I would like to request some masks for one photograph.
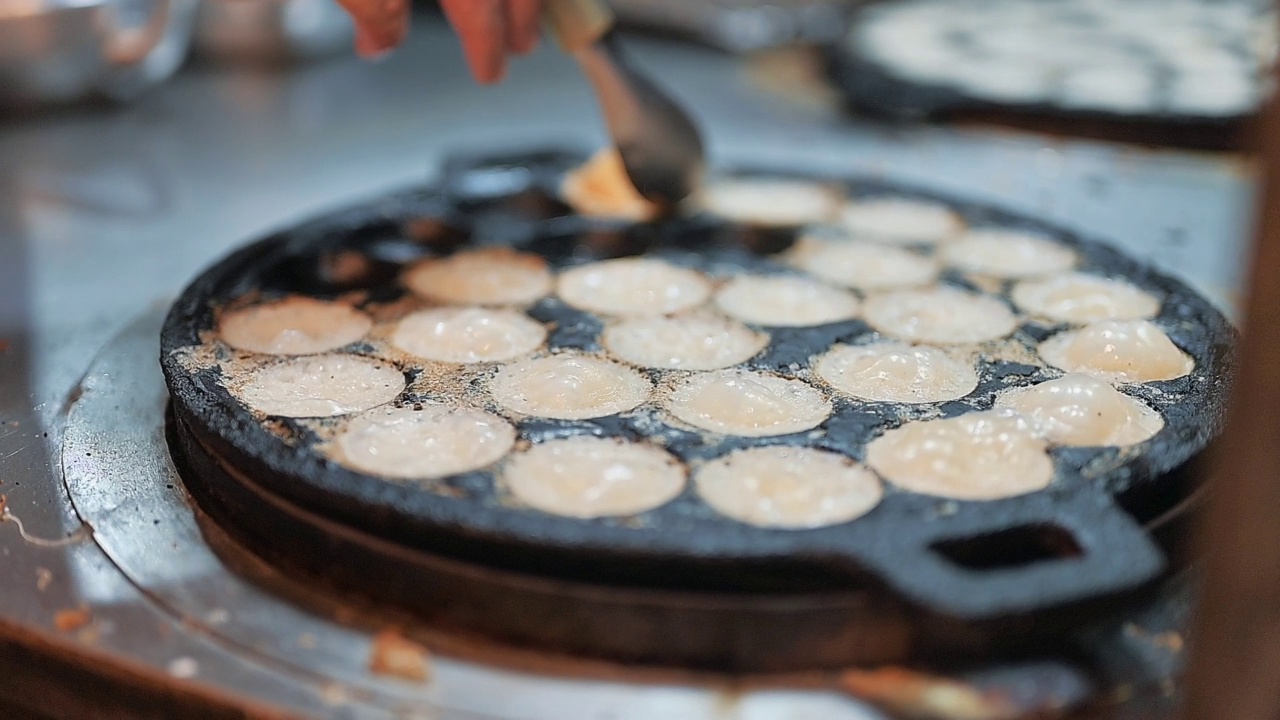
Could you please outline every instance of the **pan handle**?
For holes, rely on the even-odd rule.
[[[1010,501],[1001,513],[1003,523],[994,529],[982,503],[958,503],[955,512],[932,521],[923,533],[914,534],[909,544],[901,542],[878,543],[861,558],[903,595],[943,614],[967,620],[982,620],[1063,606],[1078,601],[1134,590],[1159,576],[1167,565],[1164,554],[1135,520],[1116,505],[1110,495],[1092,487],[1069,494],[1043,493]]]

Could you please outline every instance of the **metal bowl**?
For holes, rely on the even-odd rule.
[[[305,60],[337,53],[351,49],[354,34],[352,21],[334,0],[202,0],[198,8],[194,43],[198,54],[224,62],[283,62]]]
[[[0,3],[0,107],[23,107],[62,103],[94,97],[125,100],[171,76],[186,58],[194,18],[195,0],[35,0],[21,3]]]

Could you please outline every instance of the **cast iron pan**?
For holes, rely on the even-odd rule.
[[[805,531],[759,529],[717,516],[689,490],[671,503],[633,518],[584,521],[547,515],[507,504],[489,472],[466,473],[432,485],[391,482],[349,471],[310,449],[314,436],[304,425],[282,418],[273,433],[225,391],[217,367],[191,374],[177,360],[179,350],[201,344],[214,325],[216,309],[251,292],[267,297],[299,292],[328,297],[364,287],[371,302],[392,301],[402,293],[393,280],[402,262],[467,246],[498,244],[534,251],[558,266],[641,252],[721,275],[727,270],[782,271],[767,255],[791,241],[789,233],[759,233],[700,216],[658,225],[631,226],[576,217],[553,197],[563,171],[584,159],[578,152],[543,152],[455,159],[447,165],[441,186],[416,189],[342,210],[250,244],[200,275],[175,303],[162,331],[162,359],[189,473],[184,477],[196,500],[221,498],[222,521],[257,526],[258,544],[296,546],[289,529],[300,522],[375,556],[388,550],[474,563],[490,569],[597,587],[777,597],[819,593],[855,593],[859,604],[892,607],[894,616],[937,619],[949,629],[931,636],[953,638],[969,627],[986,642],[994,628],[1023,633],[1031,626],[1063,625],[1063,608],[1091,607],[1132,596],[1157,578],[1167,566],[1165,552],[1141,526],[1185,498],[1189,465],[1220,428],[1234,332],[1225,318],[1188,287],[1098,242],[1081,239],[1036,220],[946,198],[972,224],[1024,227],[1050,234],[1079,251],[1082,269],[1123,277],[1166,298],[1157,321],[1197,363],[1186,378],[1126,388],[1162,411],[1168,425],[1155,438],[1131,450],[1083,448],[1053,450],[1058,475],[1047,491],[994,502],[955,502],[891,490],[877,509],[852,523]],[[919,408],[835,399],[835,412],[817,433],[758,439],[710,437],[667,425],[660,412],[648,410],[590,421],[525,420],[517,424],[522,438],[532,441],[582,434],[643,438],[661,435],[668,450],[687,462],[714,457],[739,447],[778,444],[814,445],[861,458],[866,441],[922,412]],[[859,320],[807,329],[771,329],[773,343],[748,365],[785,375],[834,343],[851,341],[873,332]],[[989,407],[999,389],[1047,380],[1054,374],[1036,366],[1002,361],[983,363],[976,392],[937,408],[946,416]],[[597,350],[598,320],[546,298],[529,310],[533,317],[553,324],[551,347]],[[335,281],[327,272],[329,259],[351,249],[373,260],[363,278]],[[925,193],[876,181],[831,179],[855,195],[891,194],[928,197]],[[1030,346],[1058,329],[1027,321],[1013,337]],[[264,493],[288,512],[249,502],[244,493]],[[376,595],[387,574],[368,574],[362,588]],[[364,568],[344,562],[339,574],[360,576]],[[952,274],[943,282],[964,286],[966,279]],[[348,352],[370,352],[370,346],[357,344]]]
[[[1185,578],[1178,576],[1138,591],[1080,602],[1049,612],[1016,614],[990,620],[972,621],[934,614],[872,584],[860,589],[817,589],[798,586],[789,592],[738,592],[619,586],[509,570],[407,547],[302,509],[238,472],[206,448],[176,421],[168,427],[174,458],[202,514],[198,514],[212,547],[231,568],[320,612],[332,612],[332,598],[362,610],[367,619],[417,633],[419,623],[405,620],[405,611],[434,631],[556,653],[636,664],[674,666],[737,672],[773,672],[909,663],[945,672],[970,669],[974,657],[1005,661],[1066,656],[1105,684],[1149,682],[1150,659],[1112,651],[1097,635],[1123,645],[1142,645],[1142,638],[1126,631],[1127,621],[1149,604],[1183,604]],[[1175,508],[1147,527],[1174,528],[1188,516]],[[245,556],[245,549],[294,581],[285,582]],[[427,643],[438,636],[430,632],[421,637]]]
[[[882,63],[859,52],[848,35],[822,47],[825,68],[849,110],[862,115],[898,122],[937,119],[992,121],[1026,126],[1034,130],[1144,143],[1219,149],[1239,147],[1246,137],[1251,115],[1224,116],[1202,115],[1157,110],[1129,113],[1068,107],[1048,100],[1036,102],[998,101],[967,93],[956,87],[904,77]],[[856,14],[851,23],[856,27],[858,20]],[[889,0],[873,3],[878,6]]]

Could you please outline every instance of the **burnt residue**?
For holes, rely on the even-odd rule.
[[[601,350],[600,337],[603,327],[602,321],[593,314],[570,307],[557,298],[549,297],[541,300],[529,309],[528,314],[535,319],[547,324],[550,328],[548,346],[552,351],[569,350],[579,350],[589,352],[597,352]]]
[[[870,336],[873,332],[863,320],[851,320],[806,328],[763,328],[771,336],[771,343],[750,363],[759,369],[771,370],[783,372],[808,367],[812,358],[825,352],[840,343],[855,343]]]
[[[715,279],[742,272],[794,273],[767,252],[788,246],[795,231],[761,235],[703,215],[650,225],[629,225],[571,215],[554,199],[560,176],[583,159],[581,154],[553,152],[457,159],[446,165],[443,186],[420,188],[328,215],[243,248],[197,278],[175,303],[162,332],[162,361],[182,430],[290,503],[395,544],[507,568],[542,571],[603,583],[784,592],[803,586],[876,588],[937,612],[976,618],[1024,613],[1133,590],[1160,574],[1163,559],[1137,524],[1168,508],[1167,495],[1187,489],[1165,479],[1202,451],[1221,426],[1235,333],[1224,318],[1192,290],[1102,243],[1084,240],[1031,218],[874,180],[823,179],[855,195],[896,195],[946,202],[972,223],[1020,227],[1048,235],[1078,250],[1083,271],[1126,278],[1165,299],[1158,323],[1198,363],[1192,375],[1176,380],[1120,388],[1160,409],[1167,427],[1153,439],[1132,449],[1075,448],[1053,451],[1058,474],[1047,491],[995,502],[949,502],[890,489],[880,507],[853,523],[799,532],[754,527],[718,516],[690,488],[672,503],[635,517],[582,520],[551,516],[513,504],[490,471],[425,484],[392,482],[350,471],[318,453],[305,423],[269,430],[222,388],[216,367],[193,374],[180,362],[183,349],[201,345],[214,328],[217,309],[252,293],[265,298],[295,292],[337,297],[351,290],[324,268],[335,254],[355,252],[394,266],[480,244],[505,244],[541,255],[555,268],[639,252],[703,271]],[[581,434],[651,440],[692,466],[740,448],[784,444],[826,448],[861,460],[867,442],[906,421],[989,409],[1002,391],[1043,381],[1060,373],[1035,363],[1034,345],[1063,328],[1028,319],[1012,338],[978,347],[979,386],[963,400],[923,405],[860,402],[834,395],[832,417],[812,431],[771,438],[726,437],[692,430],[671,419],[658,400],[624,415],[585,421],[517,420],[522,441],[533,442]],[[1082,548],[1082,557],[991,572],[950,569],[930,548],[944,543],[1046,523],[1063,523]],[[770,345],[746,366],[823,385],[806,374],[811,358],[840,343],[866,343],[880,338],[864,321],[857,320],[810,328],[756,328],[771,335]],[[599,352],[600,320],[548,297],[529,310],[550,328],[549,348]],[[388,280],[359,289],[365,303],[395,302],[405,291]],[[671,374],[649,371],[657,387]],[[944,283],[962,286],[964,278],[947,274]],[[435,244],[424,236],[452,238]]]

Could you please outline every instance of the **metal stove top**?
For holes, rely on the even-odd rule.
[[[419,26],[409,46],[382,64],[366,65],[347,60],[286,71],[236,72],[198,66],[129,109],[0,120],[0,485],[9,521],[0,525],[0,636],[81,657],[125,675],[170,679],[166,692],[192,691],[254,709],[250,716],[344,717],[688,718],[877,717],[871,709],[836,693],[807,690],[728,691],[714,683],[658,678],[583,677],[528,665],[518,671],[475,660],[436,659],[431,683],[410,683],[367,672],[372,626],[332,623],[321,611],[301,609],[231,574],[202,537],[169,466],[162,436],[163,387],[155,364],[158,317],[172,296],[200,268],[252,236],[327,207],[422,179],[448,150],[602,138],[592,99],[569,61],[548,50],[516,65],[508,83],[496,90],[472,87],[443,28]],[[732,58],[658,42],[636,42],[636,52],[705,122],[715,160],[804,163],[812,168],[874,173],[1002,204],[1107,238],[1182,275],[1230,309],[1250,198],[1248,164],[1230,157],[1165,153],[980,130],[894,129],[849,125],[816,109],[784,106],[758,92]],[[14,645],[0,643],[0,661],[31,668],[30,692],[52,692]]]

